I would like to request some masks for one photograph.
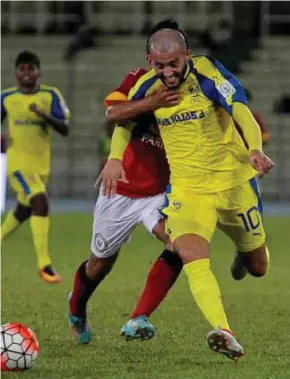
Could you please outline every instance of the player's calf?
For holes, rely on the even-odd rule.
[[[119,252],[118,252],[113,255],[109,257],[105,258],[101,258],[96,256],[92,253],[86,265],[86,273],[88,277],[91,281],[98,281],[103,280],[105,276],[109,274],[109,273],[112,269],[118,257]]]
[[[270,257],[269,252],[267,246],[264,244],[258,248],[251,251],[247,252],[238,253],[235,258],[234,262],[232,266],[232,275],[235,280],[240,280],[244,278],[247,273],[255,277],[260,277],[264,276],[267,272],[269,267],[269,263]]]
[[[247,269],[249,273],[253,276],[259,277],[264,276],[267,272],[269,267],[270,261],[270,256],[269,251],[266,245],[264,244],[258,248],[247,253],[246,266]]]
[[[16,207],[15,210],[13,210],[9,211],[2,226],[1,227],[1,241],[2,241],[12,233],[16,230],[17,230],[20,225],[28,219],[30,218],[31,214],[31,207],[23,205],[18,202]]]

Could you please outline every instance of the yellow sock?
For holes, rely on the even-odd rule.
[[[51,259],[48,252],[48,243],[49,221],[49,217],[42,217],[33,215],[31,218],[31,228],[33,236],[34,244],[37,256],[38,265],[40,269],[46,266],[51,264]]]
[[[217,281],[210,268],[210,263],[209,259],[201,259],[184,265],[184,269],[187,276],[192,294],[198,306],[212,327],[215,328],[230,329],[221,299],[220,290]]]
[[[2,241],[11,233],[16,230],[21,223],[15,218],[13,209],[12,211],[11,209],[7,215],[3,224],[1,227],[1,241]]]

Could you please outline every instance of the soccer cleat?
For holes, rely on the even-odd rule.
[[[218,352],[237,362],[239,358],[243,356],[244,352],[243,348],[237,341],[234,335],[230,331],[222,329],[215,329],[207,334],[207,342],[209,346],[213,351]]]
[[[48,283],[54,283],[52,284],[60,283],[61,281],[61,276],[55,271],[51,265],[47,265],[49,266],[46,266],[40,270],[40,275],[43,280]]]
[[[154,337],[156,330],[154,326],[149,322],[146,316],[143,315],[136,318],[132,319],[131,319],[123,326],[121,330],[120,335],[125,337],[126,340],[129,341],[137,339],[144,340],[149,340]]]
[[[236,280],[238,281],[243,279],[247,274],[247,271],[245,267],[244,268],[243,257],[240,253],[237,252],[234,260],[232,264],[231,269],[232,277]]]
[[[86,319],[69,314],[69,325],[74,336],[77,341],[81,344],[87,344],[91,342],[92,338],[92,333]]]
[[[70,313],[69,314],[69,325],[71,329],[72,333],[77,341],[81,344],[88,344],[92,339],[92,333],[91,329],[88,324],[86,319],[81,317],[75,316]],[[72,292],[70,292],[68,298],[69,302],[72,295]]]

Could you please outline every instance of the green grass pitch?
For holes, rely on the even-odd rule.
[[[67,297],[72,285],[73,275],[80,262],[87,258],[89,252],[92,216],[88,214],[54,214],[51,219],[50,249],[56,266],[63,276],[63,282],[59,285],[44,284],[38,276],[29,225],[25,225],[5,242],[2,249],[2,324],[13,321],[26,323],[36,332],[41,346],[42,354],[32,369],[20,374],[7,374],[7,378],[61,379],[194,379],[290,379],[290,217],[266,217],[265,221],[271,255],[271,269],[266,277],[258,279],[247,277],[243,282],[233,282],[229,269],[233,255],[233,247],[230,241],[220,233],[215,235],[211,253],[214,271],[220,284],[226,310],[232,327],[245,348],[246,355],[238,364],[210,351],[205,342],[205,337],[210,328],[195,305],[183,273],[163,304],[150,318],[157,329],[156,339],[146,342],[135,341],[127,343],[119,337],[119,331],[135,304],[144,284],[149,267],[163,248],[141,227],[134,232],[131,244],[125,244],[115,268],[97,290],[89,305],[89,318],[95,334],[93,342],[87,346],[77,346],[70,333],[67,320]]]

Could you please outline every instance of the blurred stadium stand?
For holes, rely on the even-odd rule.
[[[178,20],[180,24],[188,33],[191,47],[194,54],[213,53],[228,68],[239,73],[240,80],[253,94],[253,109],[261,114],[272,136],[272,142],[265,149],[276,162],[276,168],[263,181],[262,186],[264,197],[271,199],[290,200],[290,116],[273,114],[274,104],[281,95],[290,92],[290,3],[275,1],[270,2],[186,1],[173,2],[169,1],[138,2],[104,1],[67,2],[61,1],[21,1],[1,1],[2,37],[2,89],[14,84],[13,60],[21,49],[30,49],[39,54],[42,62],[43,82],[59,87],[65,96],[73,115],[70,139],[63,140],[58,136],[54,136],[53,150],[51,192],[52,196],[65,196],[87,198],[93,197],[93,184],[99,169],[99,162],[97,146],[105,124],[103,102],[104,96],[118,85],[126,73],[138,66],[146,67],[144,37],[151,25],[165,18],[172,17]],[[82,49],[73,60],[64,60],[67,47],[80,28],[85,26],[90,27],[94,34],[94,45],[89,49]],[[226,20],[229,38],[224,36],[220,21]]]

